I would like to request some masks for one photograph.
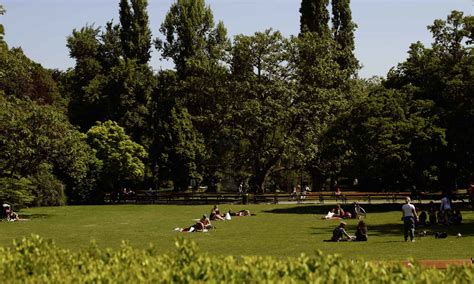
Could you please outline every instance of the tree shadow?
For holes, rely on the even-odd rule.
[[[19,217],[25,219],[38,219],[47,218],[51,215],[47,214],[19,214]]]
[[[329,211],[337,205],[331,204],[323,204],[319,205],[298,205],[293,207],[281,208],[277,208],[270,210],[262,211],[266,213],[285,214],[322,214],[326,215],[328,211]],[[393,204],[363,204],[362,206],[368,214],[395,211],[401,211],[401,204]],[[354,204],[341,204],[341,208],[346,211],[353,213],[354,209]]]

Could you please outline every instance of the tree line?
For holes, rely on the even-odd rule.
[[[474,80],[474,18],[454,10],[445,20],[436,20],[428,27],[434,38],[431,48],[417,42],[410,46],[407,59],[390,70],[385,78],[360,79],[357,75],[360,65],[354,54],[356,24],[352,20],[349,0],[302,0],[300,10],[300,34],[288,37],[272,29],[229,38],[223,21],[215,23],[211,8],[202,0],[177,0],[171,6],[160,28],[161,37],[152,38],[146,0],[119,0],[119,22],[108,21],[102,28],[89,25],[72,31],[66,43],[75,66],[65,71],[45,69],[25,56],[20,48],[9,48],[3,37],[4,28],[0,25],[0,167],[1,199],[21,205],[50,205],[100,202],[106,192],[114,192],[122,187],[147,188],[173,187],[175,191],[185,191],[190,186],[206,185],[209,191],[231,190],[228,181],[242,183],[247,190],[258,193],[270,190],[287,190],[297,184],[309,184],[318,191],[342,177],[357,181],[361,190],[446,190],[466,185],[473,176]],[[174,69],[154,71],[149,62],[153,48],[158,50],[162,58],[174,62]]]

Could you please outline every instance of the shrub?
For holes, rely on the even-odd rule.
[[[176,240],[176,252],[168,255],[160,255],[151,247],[146,250],[135,250],[125,243],[117,250],[108,249],[102,250],[92,243],[90,248],[75,252],[56,247],[53,242],[44,240],[37,235],[14,243],[13,248],[0,248],[0,279],[23,283],[76,283],[95,282],[104,283],[135,283],[139,282],[182,283],[207,282],[234,283],[274,282],[289,283],[301,282],[316,283],[399,283],[403,282],[432,283],[471,283],[474,273],[472,266],[457,267],[453,266],[445,270],[427,269],[415,265],[409,269],[398,264],[366,262],[362,260],[346,260],[337,255],[328,255],[318,252],[312,256],[302,255],[298,258],[250,257],[215,256],[199,253],[194,242],[184,239]]]

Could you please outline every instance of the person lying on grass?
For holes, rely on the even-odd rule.
[[[228,213],[231,216],[236,216],[240,217],[245,216],[255,216],[255,214],[251,214],[250,210],[241,210],[237,212],[232,211],[232,209],[230,209]]]
[[[344,211],[338,203],[337,206],[330,211],[329,211],[327,215],[321,217],[323,218],[320,219],[333,219],[350,218],[352,217],[351,213],[347,212]]]
[[[215,220],[225,220],[225,214],[223,217],[220,213],[220,210],[219,210],[217,205],[213,205],[215,206],[211,209],[210,218],[210,220],[214,221]]]
[[[212,228],[211,222],[210,221],[208,217],[204,214],[202,218],[195,224],[189,227],[185,228],[177,228],[173,229],[176,231],[185,232],[206,232],[210,229]]]

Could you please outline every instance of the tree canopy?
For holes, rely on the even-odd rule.
[[[147,0],[117,0],[119,19],[117,23],[110,21],[101,26],[88,25],[73,30],[65,42],[76,65],[67,71],[48,70],[27,57],[20,48],[9,48],[4,39],[4,26],[0,27],[0,198],[19,206],[101,202],[106,193],[117,191],[122,187],[149,188],[171,187],[176,191],[186,191],[189,187],[206,186],[209,191],[237,190],[237,183],[256,193],[289,189],[298,185],[310,185],[319,191],[341,178],[358,179],[361,190],[446,190],[465,185],[473,178],[474,94],[474,18],[454,10],[445,20],[436,20],[428,28],[435,38],[429,48],[418,42],[410,46],[407,59],[389,71],[386,78],[362,79],[358,77],[359,63],[354,53],[356,25],[353,21],[349,0],[302,0],[300,8],[300,30],[298,35],[285,37],[278,31],[268,29],[248,35],[239,34],[229,39],[223,22],[215,22],[211,7],[203,0],[178,0],[173,2],[160,26],[161,35],[156,38],[151,33]],[[171,70],[154,70],[151,65],[152,42],[162,59],[175,63]],[[0,5],[0,17],[6,11]]]

